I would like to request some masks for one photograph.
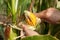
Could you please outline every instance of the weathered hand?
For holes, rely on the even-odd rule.
[[[23,29],[26,35],[26,36],[30,36],[39,35],[38,33],[32,30],[28,29],[26,25],[22,24],[22,26],[21,26]]]
[[[48,9],[43,11],[35,14],[36,16],[47,21],[51,23],[54,23],[59,24],[60,20],[60,11],[54,8],[50,8]]]

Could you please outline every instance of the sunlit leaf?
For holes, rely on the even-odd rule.
[[[41,35],[39,36],[31,36],[23,38],[22,40],[59,40],[50,35]]]

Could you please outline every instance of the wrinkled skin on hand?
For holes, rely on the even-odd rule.
[[[54,8],[48,8],[50,9],[44,10],[41,12],[35,14],[36,16],[49,22],[49,23],[58,24],[60,23],[60,11]]]

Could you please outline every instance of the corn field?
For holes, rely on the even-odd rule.
[[[37,23],[33,23],[37,21],[33,19],[31,19],[32,20],[32,23],[29,23],[28,19],[25,18],[26,15],[24,15],[24,10],[26,12],[25,10],[32,12],[32,13],[37,13],[49,8],[52,7],[57,9],[60,10],[60,5],[59,4],[60,4],[60,0],[0,0],[0,40],[34,40],[37,39],[37,40],[40,40],[38,37],[38,36],[26,37],[26,38],[22,38],[18,36],[21,36],[21,31],[22,31],[22,28],[18,27],[18,25],[20,22],[26,23],[25,19],[27,20],[28,23],[29,23],[29,25],[33,25],[34,26],[35,25],[36,26],[36,30],[35,31],[37,31],[41,36],[40,36],[41,40],[49,40],[50,39],[50,40],[60,40],[60,24],[56,24],[56,25],[55,24],[51,24],[44,21],[45,22],[39,23],[38,25]],[[31,14],[32,16],[31,17],[36,19],[35,16],[33,14]],[[32,38],[35,37],[35,39]],[[48,38],[48,39],[45,38]],[[44,36],[44,35],[46,35]],[[26,14],[26,13],[25,14]],[[33,17],[32,17],[33,16]],[[37,25],[36,24],[37,24]],[[37,38],[36,37],[37,37]],[[51,39],[50,39],[51,38]]]

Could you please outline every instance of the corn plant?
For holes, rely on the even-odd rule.
[[[9,21],[8,21],[10,23],[10,21],[13,21],[11,22],[12,23],[10,27],[6,27],[6,29],[5,29],[5,37],[4,37],[4,34],[3,33],[4,33],[4,31],[2,30],[3,28],[2,27],[0,28],[1,29],[0,33],[1,32],[2,37],[5,38],[6,40],[14,40],[14,38],[15,38],[20,35],[20,31],[18,30],[15,27],[17,27],[16,23],[17,24],[17,21],[18,19],[17,19],[17,13],[18,15],[22,15],[24,13],[24,10],[28,10],[31,3],[31,0],[4,0],[4,1],[3,0],[0,0],[0,10],[3,8],[3,9],[5,8],[7,10],[6,12],[7,12],[7,16],[9,18],[9,15],[11,15],[10,19],[11,18],[11,20],[8,19]],[[60,39],[59,37],[60,37],[59,35],[60,35],[60,31],[59,31],[60,30],[60,27],[59,24],[58,25],[52,25],[52,24],[49,24],[45,22],[45,23],[40,24],[41,26],[38,25],[39,27],[38,27],[38,31],[37,32],[39,32],[40,34],[45,34],[48,33],[48,31],[50,31],[50,35],[52,35],[55,36]],[[56,4],[57,4],[57,0],[33,0],[34,2],[33,6],[31,10],[33,11],[33,14],[34,12],[38,12],[46,9],[50,7],[56,7]],[[3,5],[4,2],[5,2],[6,4]],[[27,38],[28,40],[32,38]],[[17,39],[17,40],[20,40],[20,39]],[[25,40],[25,39],[22,39],[22,40]],[[1,7],[3,5],[3,7]],[[43,39],[43,37],[41,39]],[[33,40],[35,40],[34,38]],[[6,5],[8,5],[6,6]],[[12,27],[12,26],[14,26]],[[4,7],[4,8],[3,7]],[[5,7],[6,7],[6,8]],[[1,12],[1,11],[0,11]],[[4,12],[5,13],[5,12]],[[20,19],[20,18],[19,18]],[[17,19],[17,20],[16,20]],[[6,20],[7,21],[7,20]],[[58,27],[57,26],[58,26]],[[55,30],[54,29],[55,29]],[[2,31],[3,31],[3,32]],[[48,36],[49,37],[49,36]],[[44,37],[45,38],[45,37]],[[49,39],[48,40],[49,40]]]
[[[16,23],[16,17],[18,5],[18,1],[20,0],[8,0],[7,3],[7,5],[9,10],[8,13],[10,11],[12,15],[12,22],[15,23]]]
[[[14,39],[21,34],[19,33],[20,31],[16,29],[13,29],[18,26],[16,25],[17,23],[17,15],[19,10],[21,14],[22,12],[23,14],[23,11],[27,9],[28,3],[32,2],[30,1],[27,2],[27,0],[24,1],[20,0],[8,0],[6,1],[7,5],[7,13],[8,17],[11,13],[12,16],[11,19],[12,17],[12,26],[8,27],[6,28],[5,32],[8,32],[6,31],[10,30],[9,33],[6,33],[4,34],[8,36],[6,39],[7,40],[16,40]],[[10,27],[14,27],[12,28]],[[19,40],[18,38],[17,40]],[[26,3],[26,4],[25,5],[25,3]],[[20,14],[19,13],[19,15],[20,15]],[[12,35],[12,36],[11,37],[11,35]]]
[[[8,14],[6,15],[10,15],[10,12],[12,16],[11,20],[12,18],[12,24],[14,28],[15,26],[13,25],[16,25],[16,16],[18,9],[17,11],[18,5],[18,1],[20,0],[7,0],[6,3],[7,1],[7,6]],[[6,33],[9,29],[10,30],[9,33],[7,33],[5,34],[6,38],[6,40],[14,40],[14,38],[20,35],[18,30],[15,29],[10,27],[7,27],[5,30]],[[6,37],[6,35],[7,35],[7,36]],[[11,35],[12,35],[12,36],[11,37]]]

